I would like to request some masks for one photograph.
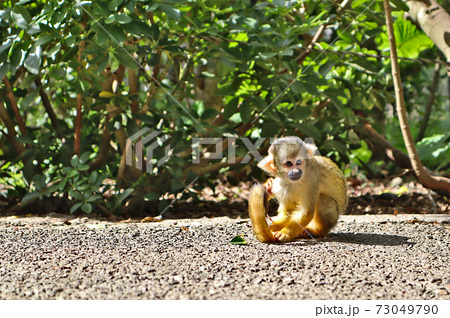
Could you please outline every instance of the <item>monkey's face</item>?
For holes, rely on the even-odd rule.
[[[282,159],[276,163],[278,163],[277,167],[279,177],[283,177],[288,179],[291,181],[297,181],[301,179],[303,172],[304,161],[302,157],[298,156],[291,156],[284,158],[279,158]]]
[[[260,168],[267,172],[273,177],[278,177],[293,182],[301,181],[302,176],[308,167],[308,160],[309,156],[308,147],[299,137],[285,137],[276,140],[270,147],[268,156],[258,164]]]
[[[271,153],[274,159],[274,163],[276,167],[277,173],[279,177],[287,179],[293,182],[300,180],[303,174],[303,170],[305,169],[305,163],[306,149],[304,143],[300,139],[296,138],[285,138],[277,142],[272,145]]]

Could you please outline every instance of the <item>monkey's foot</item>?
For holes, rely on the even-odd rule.
[[[287,242],[291,241],[291,240],[290,236],[286,234],[281,232],[282,231],[278,231],[273,233],[274,237],[279,241],[283,242]]]

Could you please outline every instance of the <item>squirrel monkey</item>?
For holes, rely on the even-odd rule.
[[[304,143],[299,137],[285,137],[276,140],[270,147],[268,156],[257,165],[271,176],[264,185],[258,184],[251,189],[249,203],[249,213],[257,239],[262,242],[288,242],[297,238],[320,237],[325,237],[337,222],[339,215],[345,211],[348,201],[346,180],[337,165],[332,161],[325,157],[314,155],[317,148],[310,144]],[[279,202],[278,214],[269,227],[266,218],[268,207],[268,200],[273,197]]]

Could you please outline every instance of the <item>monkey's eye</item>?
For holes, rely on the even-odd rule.
[[[296,162],[296,165],[301,165],[302,164],[302,160],[298,159]]]
[[[293,165],[291,161],[287,161],[286,163],[286,167],[287,166],[289,167]]]

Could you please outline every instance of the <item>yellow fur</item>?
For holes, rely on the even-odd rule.
[[[343,213],[347,205],[347,186],[344,176],[335,163],[327,158],[313,155],[314,148],[304,143],[297,137],[285,137],[275,141],[269,149],[269,154],[258,166],[273,176],[264,186],[256,185],[252,188],[249,201],[249,213],[257,239],[262,242],[291,241],[297,238],[320,237],[326,236],[337,222],[339,215]],[[278,215],[269,227],[266,221],[267,208],[267,200],[273,196],[279,203]]]

